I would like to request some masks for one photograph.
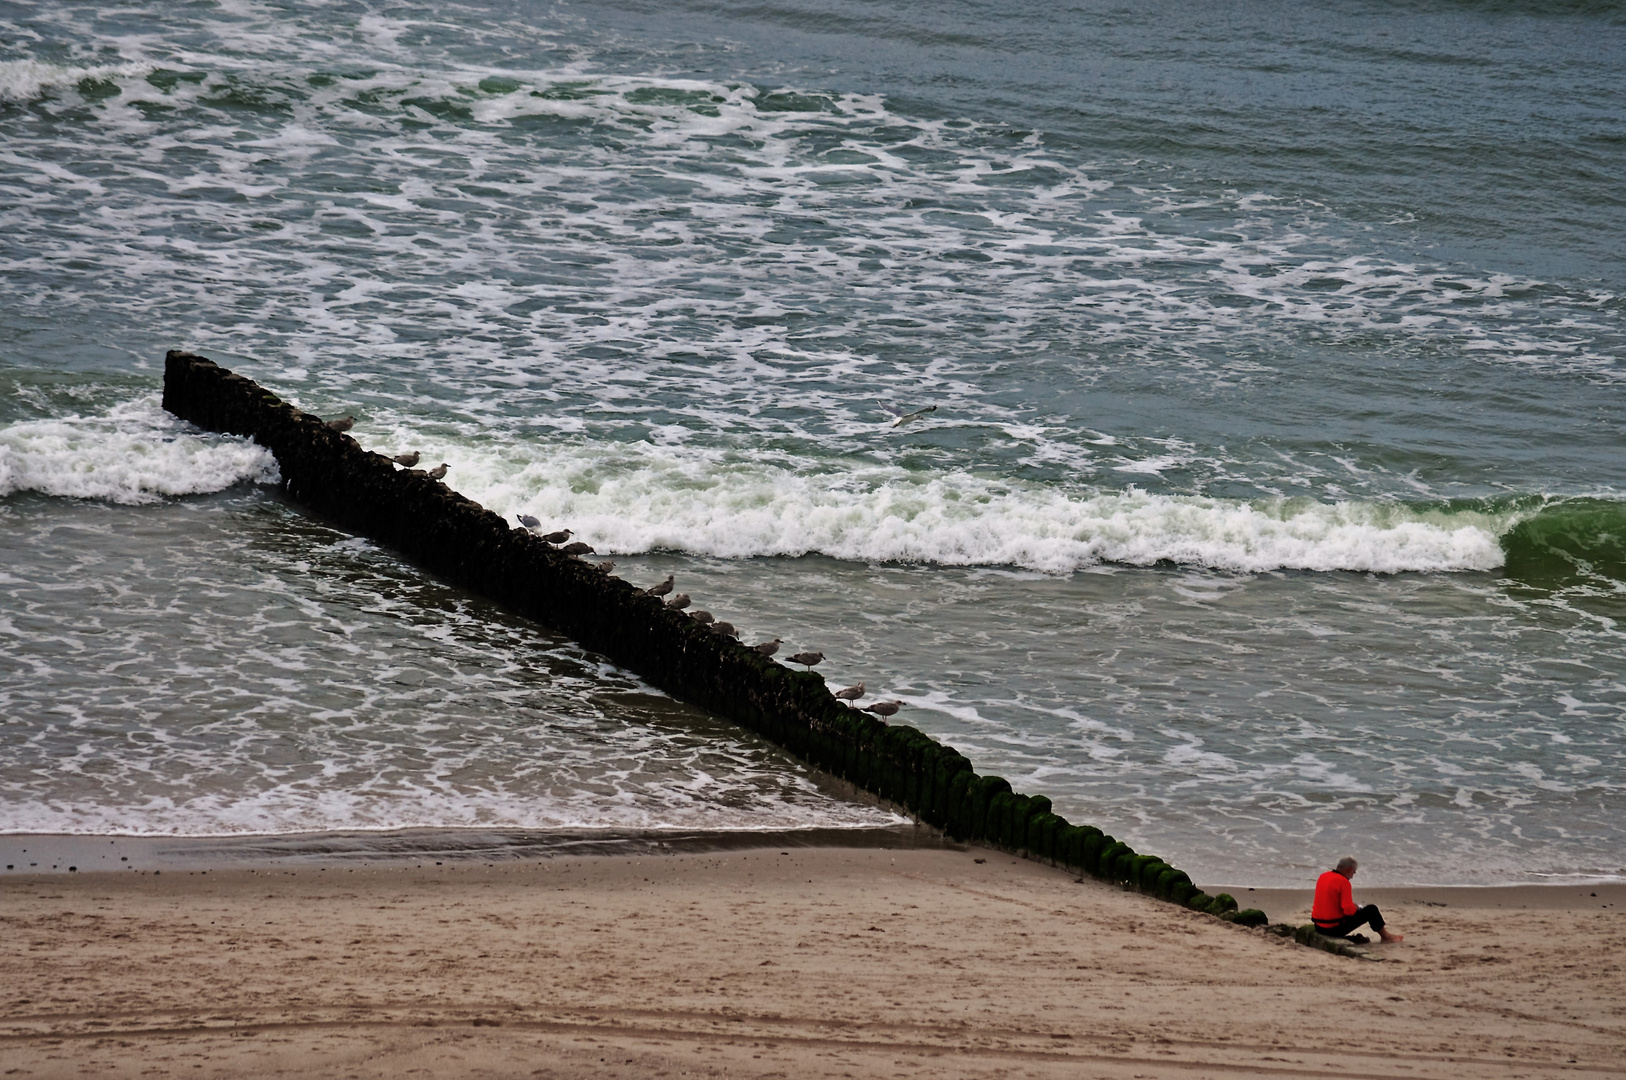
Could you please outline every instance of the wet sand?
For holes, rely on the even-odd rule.
[[[1380,963],[1337,957],[984,849],[786,848],[468,862],[21,874],[0,876],[0,1071],[11,1077],[366,1077],[958,1076],[1105,1077],[1539,1077],[1626,1075],[1626,887],[1612,886],[1526,890],[1364,890],[1357,878],[1356,899],[1378,901],[1407,942],[1369,950]],[[1309,893],[1257,890],[1238,898],[1285,918]]]

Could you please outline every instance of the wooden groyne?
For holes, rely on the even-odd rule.
[[[249,437],[275,454],[287,495],[340,526],[392,548],[431,572],[573,638],[672,695],[746,727],[812,765],[895,804],[959,841],[973,841],[1138,889],[1147,894],[1248,925],[1264,925],[1263,912],[1239,910],[1230,895],[1208,896],[1185,873],[1092,826],[1074,824],[1054,812],[1049,798],[1015,792],[1003,777],[978,775],[966,756],[910,726],[885,723],[834,698],[819,674],[792,670],[668,607],[659,599],[568,555],[417,470],[404,470],[251,381],[189,352],[171,351],[166,356],[163,406],[176,416],[212,431]]]

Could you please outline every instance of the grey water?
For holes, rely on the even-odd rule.
[[[354,412],[362,445],[449,463],[448,484],[497,511],[572,529],[639,584],[665,576],[750,635],[826,652],[826,677],[907,703],[902,717],[1024,788],[1209,880],[1290,885],[1347,850],[1375,882],[1456,884],[1625,875],[1626,513],[1621,484],[1626,328],[1626,17],[1615,4],[1109,5],[835,3],[234,3],[0,5],[0,833],[171,836],[351,834],[369,830],[861,830],[897,826],[896,816],[833,790],[774,749],[286,504],[265,451],[180,425],[157,406],[163,351],[198,350],[323,416]]]

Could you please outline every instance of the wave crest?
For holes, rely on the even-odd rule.
[[[37,99],[52,87],[110,83],[117,79],[143,76],[152,70],[152,65],[142,63],[78,66],[52,64],[30,59],[0,61],[0,101],[25,102]]]
[[[986,478],[967,471],[923,472],[878,465],[808,471],[788,462],[747,461],[723,452],[676,448],[596,445],[549,451],[523,464],[469,454],[453,466],[461,490],[502,513],[531,513],[552,526],[569,526],[601,551],[627,553],[666,549],[723,557],[826,555],[847,560],[923,562],[951,565],[1010,565],[1061,574],[1104,562],[1135,565],[1169,562],[1240,571],[1288,569],[1380,572],[1490,570],[1504,563],[1498,538],[1520,515],[1512,506],[1349,501],[1330,504],[1307,498],[1244,500],[1150,493],[1136,489],[1101,491]]]
[[[123,504],[153,503],[162,497],[216,492],[242,481],[274,484],[280,477],[271,452],[244,439],[187,435],[190,428],[163,410],[156,394],[112,407],[103,415],[17,422],[0,429],[0,498],[27,491],[68,498],[102,499]]]
[[[1500,539],[1509,575],[1533,583],[1557,583],[1596,576],[1626,582],[1626,506],[1613,500],[1582,498],[1552,502],[1514,524]]]

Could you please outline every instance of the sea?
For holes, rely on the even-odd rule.
[[[276,461],[253,443],[194,430],[159,407],[165,350],[198,351],[324,418],[351,414],[362,446],[448,464],[447,484],[501,514],[571,531],[639,586],[665,578],[746,637],[821,652],[831,687],[856,683],[977,766],[1208,881],[1294,886],[1349,853],[1369,884],[1494,884],[1626,879],[1626,11],[1617,2],[1499,0],[1182,3],[848,0],[190,0],[184,3],[0,0],[0,833],[162,838],[397,835],[458,831],[856,835],[905,820],[608,662],[307,513],[279,493]]]

